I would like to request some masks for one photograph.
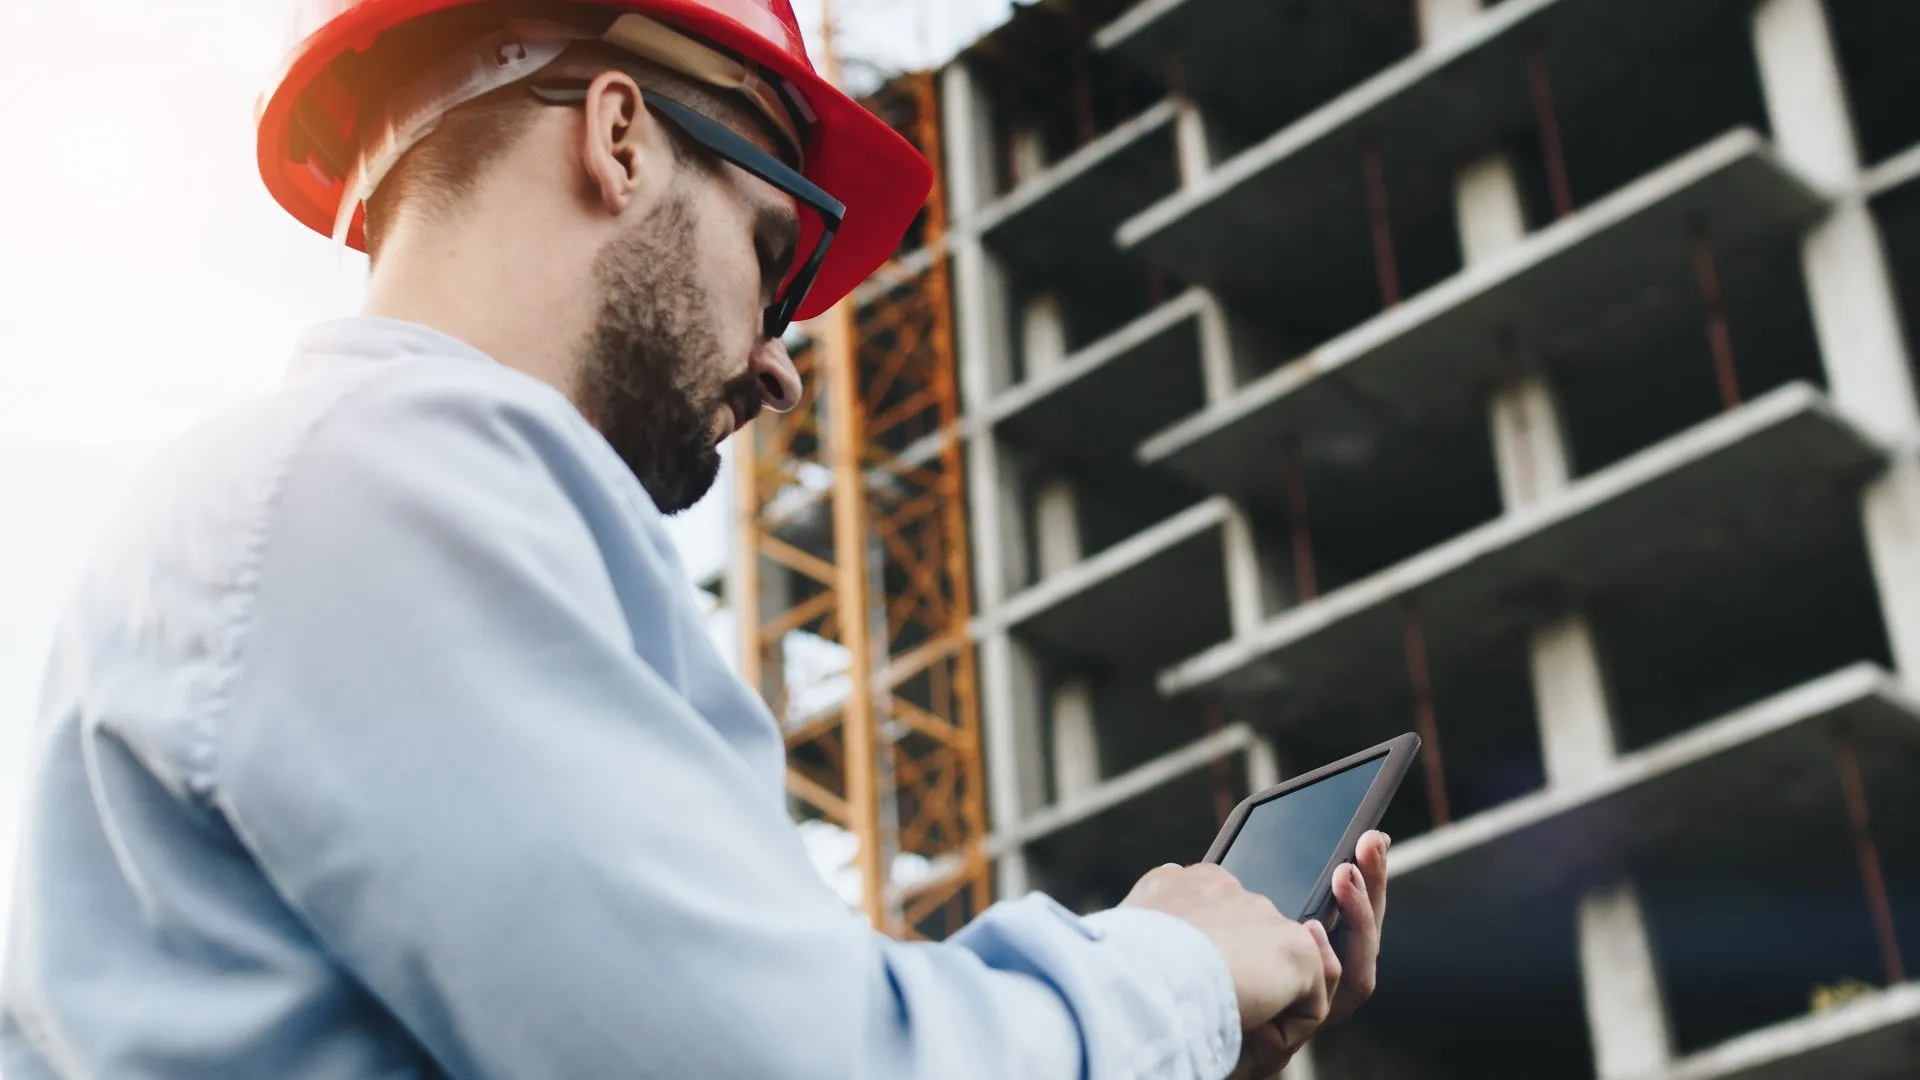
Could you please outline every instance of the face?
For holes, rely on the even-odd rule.
[[[600,292],[598,311],[581,363],[583,409],[664,513],[675,514],[693,505],[712,487],[720,467],[719,444],[769,406],[784,410],[797,404],[801,387],[782,343],[765,340],[761,315],[791,261],[797,227],[790,201],[740,170],[720,163],[691,160],[680,163],[672,187],[637,227],[607,243],[596,260],[594,280]]]

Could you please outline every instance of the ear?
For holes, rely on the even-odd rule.
[[[650,204],[665,188],[674,166],[673,149],[664,126],[645,105],[638,85],[626,73],[610,70],[592,80],[584,104],[585,124],[579,148],[591,196],[611,215],[624,216],[639,204]]]

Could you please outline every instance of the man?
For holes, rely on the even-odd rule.
[[[1165,867],[1146,875],[1120,909],[1080,919],[1037,895],[998,905],[947,944],[895,943],[876,934],[819,881],[785,815],[779,728],[711,647],[660,518],[695,502],[714,480],[718,444],[765,408],[793,408],[801,388],[780,333],[845,294],[891,252],[928,188],[928,170],[902,141],[811,73],[787,0],[631,0],[576,6],[420,0],[331,0],[262,105],[261,163],[271,190],[297,216],[374,256],[366,314],[309,332],[281,389],[214,422],[168,453],[84,581],[62,627],[45,692],[0,1021],[0,1069],[12,1080],[58,1077],[1204,1077],[1265,1075],[1370,992],[1384,906],[1385,838],[1372,834],[1336,884],[1348,949],[1338,958],[1320,926],[1294,924],[1215,867]]]

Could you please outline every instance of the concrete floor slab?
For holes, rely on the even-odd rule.
[[[1052,286],[1096,290],[1129,287],[1140,279],[1135,259],[1114,253],[1110,238],[1120,222],[1176,190],[1179,184],[1174,144],[1175,103],[1165,99],[1024,182],[982,210],[972,224],[988,246],[1019,275]]]
[[[1314,0],[1310,2],[1249,4],[1236,0],[1144,0],[1095,34],[1095,47],[1118,54],[1155,78],[1167,78],[1168,57],[1178,52],[1187,93],[1214,114],[1248,131],[1262,133],[1307,111],[1414,49],[1417,38],[1410,5],[1398,0]]]
[[[1825,1011],[1782,1022],[1686,1057],[1647,1080],[1804,1080],[1809,1077],[1846,1078],[1850,1080],[1910,1080],[1920,1059],[1920,983],[1908,982]]]
[[[1038,811],[1015,831],[994,837],[992,851],[1016,845],[1027,853],[1052,895],[1078,909],[1110,906],[1122,899],[1139,875],[1164,862],[1193,863],[1203,857],[1220,824],[1217,816],[1215,763],[1225,761],[1231,789],[1244,774],[1251,735],[1243,725],[1233,724],[1136,768],[1112,777],[1077,799]]]
[[[1436,671],[1570,603],[1624,589],[1663,590],[1690,597],[1702,589],[1740,589],[1790,566],[1807,551],[1830,543],[1854,516],[1853,493],[1885,460],[1885,450],[1838,415],[1817,390],[1793,383],[1577,481],[1558,496],[1496,520],[1273,618],[1252,634],[1219,645],[1163,672],[1158,684],[1169,695],[1216,689],[1269,706],[1277,718],[1307,716],[1326,703],[1366,704],[1404,693],[1402,605],[1409,595],[1420,599],[1431,666]]]
[[[1876,795],[1908,790],[1912,809],[1920,810],[1920,794],[1909,781],[1920,762],[1920,705],[1890,674],[1865,664],[1845,669],[1620,758],[1587,782],[1552,786],[1395,846],[1390,857],[1397,913],[1418,920],[1421,910],[1486,899],[1489,882],[1500,882],[1501,903],[1516,903],[1639,871],[1662,868],[1690,857],[1683,849],[1711,838],[1719,844],[1780,844],[1779,835],[1745,835],[1739,824],[1768,803],[1825,795],[1834,771],[1828,733],[1833,721],[1846,722],[1860,751],[1865,784]],[[1876,799],[1888,819],[1898,818],[1890,801]]]
[[[1920,144],[1916,144],[1869,169],[1862,178],[1862,187],[1870,197],[1880,196],[1904,187],[1920,179]]]
[[[1192,289],[1066,358],[1060,365],[999,395],[990,406],[989,417],[1011,441],[1036,454],[1056,461],[1101,467],[1129,459],[1142,438],[1204,403],[1200,361],[1200,319],[1207,302],[1203,293]]]
[[[1473,985],[1504,963],[1527,963],[1521,956],[1466,964],[1462,942],[1501,940],[1571,917],[1570,899],[1582,889],[1630,875],[1644,885],[1697,890],[1733,883],[1755,896],[1776,894],[1811,875],[1857,904],[1858,890],[1829,733],[1842,722],[1851,734],[1874,811],[1874,828],[1883,852],[1908,851],[1920,838],[1920,791],[1910,780],[1920,766],[1920,704],[1891,674],[1863,663],[1834,672],[1622,757],[1587,781],[1543,789],[1426,834],[1397,842],[1390,855],[1393,895],[1381,985],[1401,988],[1380,1001],[1388,1013],[1416,1006],[1423,994],[1406,990]],[[1852,1026],[1819,1016],[1694,1054],[1661,1077],[1809,1076],[1815,1071],[1765,1072],[1765,1058],[1797,1046],[1834,1064],[1878,1060],[1889,1032],[1910,1017],[1899,1009]],[[1839,1067],[1827,1075],[1880,1075]]]
[[[1233,295],[1283,296],[1301,310],[1345,302],[1327,292],[1335,283],[1372,279],[1373,251],[1360,162],[1365,146],[1379,146],[1394,219],[1450,215],[1450,168],[1493,145],[1503,134],[1527,130],[1533,125],[1528,54],[1531,42],[1544,42],[1556,101],[1581,100],[1615,75],[1626,59],[1724,13],[1723,0],[1505,0],[1440,44],[1415,53],[1222,163],[1204,182],[1188,186],[1124,223],[1116,233],[1120,245],[1183,277]],[[1663,123],[1654,115],[1641,123]]]
[[[1013,596],[1003,608],[1006,627],[1021,638],[1066,657],[1097,663],[1149,662],[1154,657],[1168,658],[1225,630],[1228,618],[1224,572],[1223,533],[1234,510],[1226,499],[1214,498],[1195,505]]]
[[[1078,798],[1040,810],[1012,829],[994,835],[989,842],[989,851],[996,856],[1070,828],[1160,788],[1181,777],[1208,767],[1219,757],[1244,752],[1253,740],[1252,733],[1244,724],[1233,724],[1125,773],[1107,779]],[[1192,857],[1196,860],[1205,853],[1202,849]]]
[[[984,840],[988,858],[999,858],[1031,845],[1045,845],[1054,838],[1092,824],[1109,841],[1104,843],[1063,845],[1049,868],[1056,881],[1071,881],[1090,872],[1104,877],[1140,854],[1129,841],[1138,834],[1124,822],[1119,828],[1100,829],[1100,818],[1145,814],[1153,818],[1164,818],[1162,801],[1189,809],[1199,805],[1203,815],[1212,811],[1205,794],[1194,800],[1188,790],[1196,778],[1221,758],[1231,758],[1236,771],[1245,769],[1243,756],[1255,739],[1245,724],[1234,723],[1104,781],[1074,799],[1038,809],[1012,828],[996,831]],[[925,888],[965,872],[965,862],[954,855],[935,860],[927,876],[912,887]],[[1203,835],[1189,844],[1180,857],[1189,863],[1203,856],[1211,835]],[[1176,845],[1192,838],[1177,826],[1171,835]]]
[[[1737,129],[1544,230],[1494,259],[1483,261],[1241,388],[1229,399],[1152,436],[1139,449],[1139,462],[1242,497],[1256,497],[1274,473],[1260,464],[1277,460],[1284,439],[1297,438],[1310,456],[1325,460],[1391,456],[1385,446],[1429,426],[1446,414],[1477,419],[1500,370],[1500,336],[1507,333],[1527,358],[1550,368],[1601,360],[1615,367],[1664,359],[1634,348],[1634,333],[1659,329],[1643,308],[1653,294],[1677,298],[1675,315],[1696,318],[1698,295],[1688,238],[1690,221],[1705,220],[1720,264],[1727,265],[1794,233],[1816,217],[1825,200],[1780,161],[1756,133]],[[1583,347],[1593,338],[1606,341],[1604,358]],[[1609,298],[1637,309],[1622,313]],[[1622,332],[1601,334],[1610,323]]]

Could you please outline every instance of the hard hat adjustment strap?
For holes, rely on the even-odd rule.
[[[766,81],[755,67],[647,17],[631,13],[621,16],[601,34],[593,35],[557,23],[514,19],[502,30],[479,40],[392,95],[383,105],[378,123],[358,130],[359,152],[343,186],[332,231],[336,247],[343,250],[355,216],[401,157],[436,129],[442,117],[454,108],[541,71],[555,60],[576,40],[601,40],[703,84],[744,94],[789,144],[799,162],[806,143],[788,109],[798,110],[808,123],[814,118],[804,100]]]
[[[598,39],[708,86],[740,93],[766,118],[793,152],[797,163],[804,160],[805,139],[797,127],[794,113],[798,112],[811,124],[811,112],[796,94],[790,95],[791,84],[776,85],[768,81],[757,67],[640,13],[627,13],[618,17]]]
[[[518,22],[460,52],[453,59],[432,69],[386,101],[376,125],[359,133],[361,149],[343,188],[334,223],[333,238],[337,246],[344,247],[355,215],[395,164],[412,148],[434,131],[447,111],[536,73],[556,60],[578,36],[562,27]]]

